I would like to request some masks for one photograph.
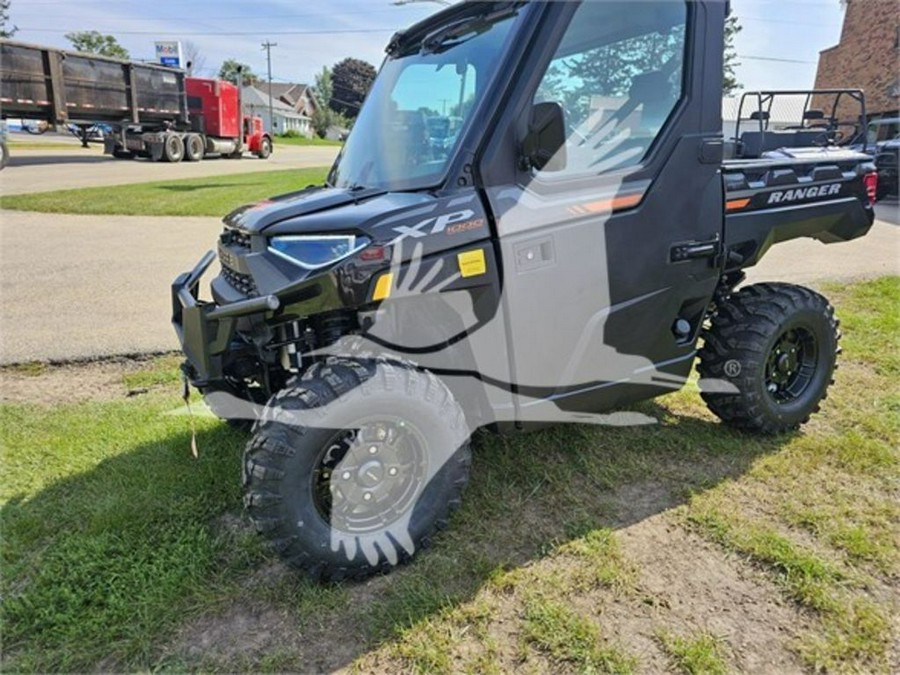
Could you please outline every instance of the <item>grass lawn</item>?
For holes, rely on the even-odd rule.
[[[301,137],[292,137],[276,136],[274,139],[274,144],[276,148],[280,145],[303,146],[329,146],[340,147],[344,142],[318,138],[318,137],[309,138]]]
[[[261,172],[191,179],[152,182],[129,185],[64,190],[0,197],[0,208],[6,209],[58,213],[104,215],[187,216],[221,216],[242,205],[324,182],[328,169],[322,168]]]
[[[707,413],[695,391],[686,390],[637,407],[661,420],[654,428],[559,427],[510,439],[478,433],[472,483],[450,529],[409,567],[362,584],[314,585],[290,572],[259,544],[240,511],[240,452],[246,438],[215,420],[197,420],[200,459],[191,458],[188,417],[166,414],[179,408],[176,358],[161,358],[123,375],[122,390],[140,387],[144,395],[98,398],[88,389],[78,394],[79,366],[72,366],[70,403],[5,402],[0,407],[2,426],[2,669],[29,672],[103,670],[312,671],[352,665],[364,672],[672,672],[695,673],[812,671],[895,672],[900,569],[900,277],[825,289],[837,308],[845,335],[841,369],[822,412],[800,433],[761,439],[727,430]],[[57,366],[0,370],[37,390]]]

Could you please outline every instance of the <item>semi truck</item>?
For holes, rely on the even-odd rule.
[[[231,82],[187,76],[182,70],[151,63],[139,63],[101,56],[38,46],[0,39],[0,115],[3,119],[18,118],[38,121],[48,126],[76,126],[83,144],[87,144],[90,129],[100,122],[111,128],[104,138],[105,152],[117,158],[145,157],[155,161],[198,161],[211,156],[238,158],[246,151],[266,160],[272,153],[273,141],[260,118],[242,114],[241,89]]]

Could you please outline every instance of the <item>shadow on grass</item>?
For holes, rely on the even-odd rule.
[[[14,147],[11,151],[11,155],[7,169],[19,166],[37,166],[52,165],[75,164],[98,164],[119,161],[110,156],[102,155],[78,156],[70,154],[31,156],[16,156]]]
[[[509,438],[477,433],[471,485],[450,527],[406,569],[364,583],[329,586],[315,585],[289,571],[257,542],[241,512],[239,483],[242,436],[220,424],[199,434],[200,461],[188,457],[189,435],[169,423],[158,439],[106,460],[85,473],[60,480],[28,500],[14,500],[3,506],[5,665],[10,669],[35,671],[182,668],[237,670],[333,670],[344,666],[416,622],[472,598],[496,571],[524,565],[551,552],[555,547],[598,528],[622,528],[683,503],[690,495],[742,474],[759,455],[777,451],[789,438],[757,439],[737,434],[718,424],[676,414],[652,402],[636,408],[663,421],[656,427],[625,428],[566,426]]]

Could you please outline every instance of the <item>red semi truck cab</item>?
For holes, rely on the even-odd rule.
[[[261,118],[241,115],[240,88],[229,82],[220,80],[188,77],[185,81],[185,89],[190,117],[193,130],[202,134],[207,138],[207,152],[217,152],[221,154],[235,154],[244,149],[264,158],[271,154],[272,142],[270,135],[265,132]],[[236,145],[239,138],[242,145]]]

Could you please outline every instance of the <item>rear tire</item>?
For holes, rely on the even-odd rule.
[[[177,163],[183,159],[185,151],[184,143],[180,135],[170,133],[166,135],[163,144],[163,158],[166,162]]]
[[[836,365],[840,335],[832,307],[824,297],[806,288],[788,284],[766,284],[745,287],[721,304],[712,319],[710,328],[703,333],[704,346],[699,352],[702,397],[712,412],[729,425],[743,430],[765,434],[774,434],[797,429],[819,410],[819,403],[826,398]]]
[[[0,171],[7,166],[9,159],[9,152],[7,144],[5,142],[0,144]]]
[[[203,138],[197,134],[190,134],[185,137],[184,147],[185,159],[190,162],[199,162],[204,158],[205,148]]]
[[[288,563],[318,580],[360,579],[389,570],[410,560],[417,549],[428,547],[436,530],[445,527],[452,511],[457,507],[468,478],[471,459],[469,434],[461,408],[445,385],[433,375],[399,363],[332,358],[315,366],[302,379],[296,378],[270,400],[245,452],[243,468],[246,507],[256,528]]]

